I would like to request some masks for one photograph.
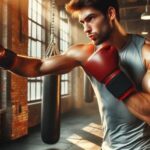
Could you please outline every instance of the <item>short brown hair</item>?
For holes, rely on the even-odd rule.
[[[120,19],[119,14],[119,8],[117,0],[70,0],[70,1],[67,5],[66,3],[66,8],[67,12],[68,12],[73,15],[74,14],[80,10],[81,9],[85,7],[91,7],[102,12],[105,16],[107,13],[107,11],[110,6],[114,7],[115,8],[118,20]]]

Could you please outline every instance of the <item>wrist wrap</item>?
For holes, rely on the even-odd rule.
[[[121,71],[119,73],[112,77],[110,81],[109,79],[109,82],[106,83],[106,86],[109,91],[116,97],[120,100],[124,100],[133,93],[137,92],[136,91],[136,90],[133,84],[127,76]]]
[[[15,55],[17,54],[12,51],[8,49],[2,49],[4,50],[0,52],[0,67],[4,68],[5,69],[11,69],[15,61],[17,55]]]

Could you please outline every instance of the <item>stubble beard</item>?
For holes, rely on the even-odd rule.
[[[110,36],[111,36],[112,30],[108,30],[110,31],[104,34],[100,34],[102,35],[98,34],[100,35],[97,37],[97,40],[93,41],[95,45],[99,45],[109,40]]]

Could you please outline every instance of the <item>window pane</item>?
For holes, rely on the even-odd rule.
[[[29,100],[31,96],[29,95],[31,95],[31,91],[30,82],[28,82],[28,100]]]
[[[42,26],[37,26],[37,39],[41,41],[41,29],[42,31],[41,27]]]
[[[62,75],[61,78],[63,80],[65,80],[65,75]]]
[[[41,44],[42,46],[41,42],[38,41],[37,44],[37,57],[40,58],[41,58]]]
[[[31,100],[35,100],[36,99],[35,95],[36,97],[35,92],[35,87],[36,89],[35,84],[34,82],[31,82],[31,87],[32,91],[31,94]]]
[[[38,82],[36,84],[36,95],[37,93],[36,98],[37,99],[41,99],[41,84],[42,83]]]
[[[42,12],[41,3],[38,2],[37,7],[38,11],[37,16],[38,14],[37,21],[40,25],[41,23],[42,25]]]
[[[69,93],[68,92],[68,84],[69,83],[65,82],[65,94]]]
[[[37,20],[37,4],[36,0],[33,0],[32,5],[32,20],[36,22]]]
[[[31,54],[32,57],[36,57],[36,48],[37,50],[36,46],[36,42],[34,41],[32,41],[32,45]]]
[[[36,24],[34,23],[32,23],[32,38],[36,38]]]
[[[32,16],[32,0],[29,0],[29,5],[28,14],[29,16],[27,17],[31,18]]]
[[[29,28],[28,29],[28,35],[31,36],[31,31],[32,27],[31,29],[32,25],[31,27],[31,21],[29,19],[28,24]]]
[[[65,92],[64,82],[61,82],[61,95],[64,95],[65,94],[64,90]]]
[[[30,56],[31,48],[31,40],[29,38],[28,43],[28,56]]]

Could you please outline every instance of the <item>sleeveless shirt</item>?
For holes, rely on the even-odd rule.
[[[102,150],[150,150],[150,126],[144,122],[140,120],[130,113],[124,103],[115,98],[106,88],[103,84],[99,83],[94,77],[90,77],[91,82],[97,98],[101,118],[104,134],[102,146]],[[120,63],[120,67],[128,74],[135,83],[137,88],[141,90],[141,85],[142,79],[146,71],[142,61],[142,55],[141,53],[144,42],[145,39],[143,37],[136,35],[130,35],[129,41],[128,42],[123,48],[119,50]]]

